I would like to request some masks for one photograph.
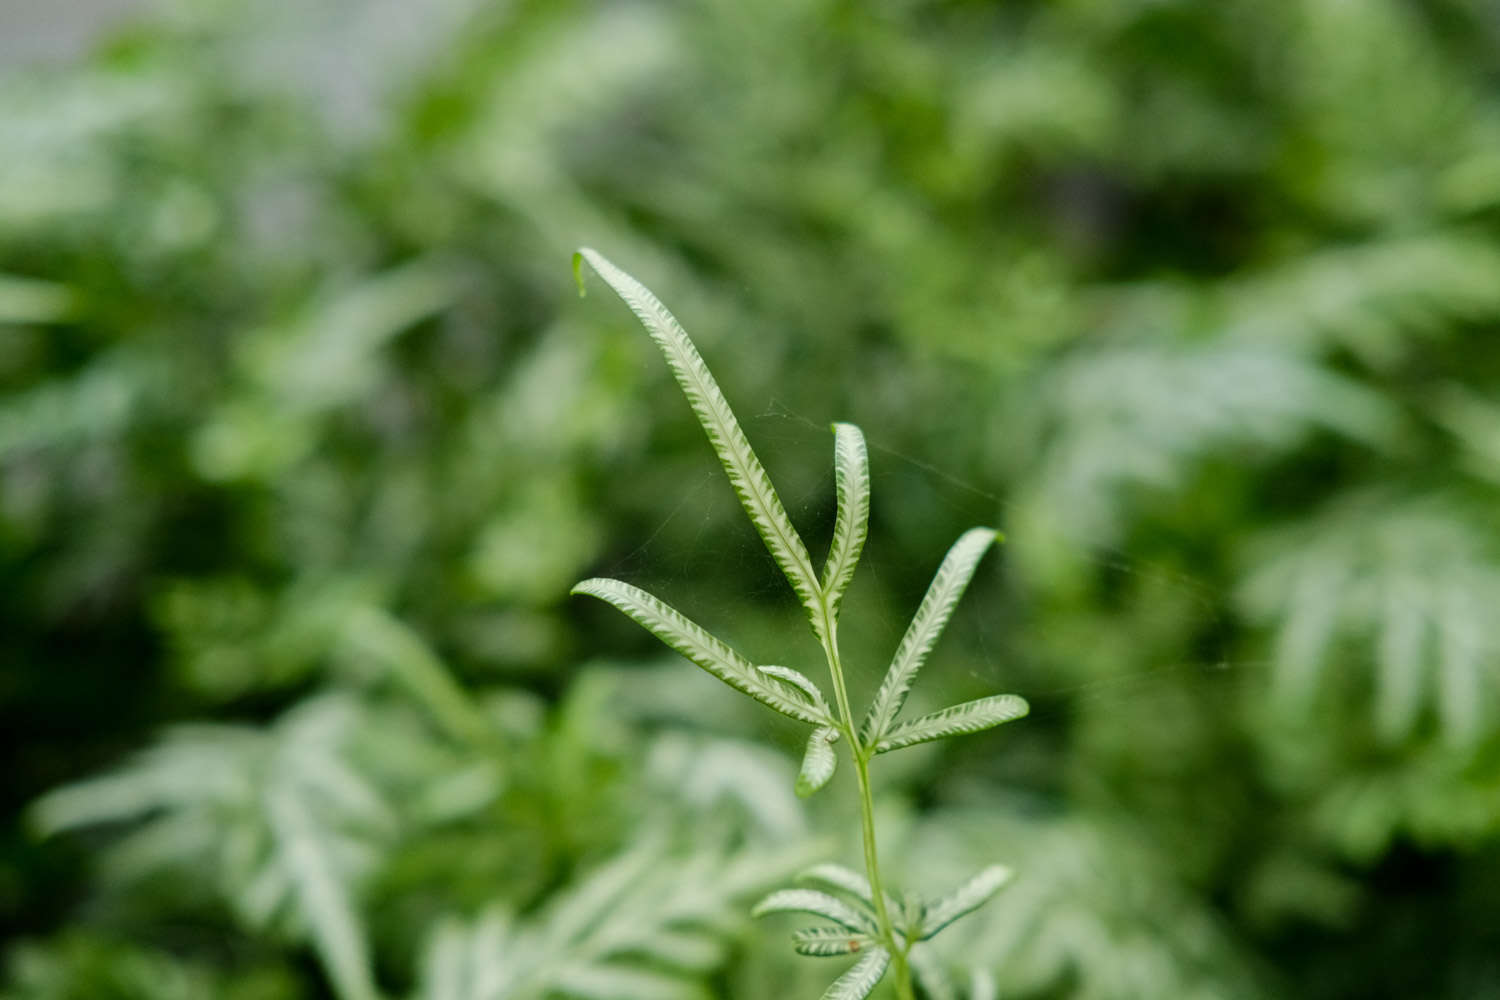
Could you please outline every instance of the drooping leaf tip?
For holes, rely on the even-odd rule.
[[[579,297],[582,298],[586,296],[586,286],[583,272],[584,254],[584,248],[580,248],[572,254],[572,270]]]

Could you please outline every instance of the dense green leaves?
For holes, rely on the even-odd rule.
[[[791,703],[839,711],[839,693],[739,510],[624,309],[572,300],[564,262],[581,240],[665,284],[737,407],[827,593],[838,526],[840,420],[865,428],[876,500],[862,563],[836,609],[852,710],[862,713],[944,547],[973,523],[1002,526],[1014,543],[889,730],[919,714],[1014,689],[1032,701],[1024,728],[869,763],[896,927],[927,896],[999,860],[1018,872],[1002,895],[906,955],[926,995],[945,969],[963,1000],[1405,996],[1471,1000],[1494,981],[1495,843],[1500,833],[1493,607],[1500,552],[1499,34],[1479,0],[1229,0],[1225,3],[573,4],[436,0],[421,4],[218,0],[140,4],[94,45],[65,46],[98,3],[0,4],[0,730],[10,738],[0,838],[0,992],[9,1000],[300,1000],[330,994],[337,926],[281,874],[297,819],[271,827],[269,791],[290,784],[389,997],[411,993],[436,923],[458,929],[433,987],[494,984],[493,913],[527,929],[655,824],[680,833],[648,868],[680,869],[704,841],[734,845],[694,876],[710,884],[743,853],[829,831],[805,858],[860,858],[851,758],[804,808],[792,788],[813,722],[785,726],[653,644],[616,646],[567,588],[588,575],[656,580],[694,620],[725,623],[737,650],[802,672],[757,674]],[[578,959],[576,985],[669,995],[816,998],[846,964],[798,958],[778,922],[752,926],[732,899],[703,927],[653,922],[653,900],[625,895],[618,916],[657,928],[651,955]],[[330,756],[355,773],[307,789],[270,760],[292,711],[334,694],[357,724],[316,712]],[[44,801],[80,819],[38,840],[19,807],[91,773],[122,777],[172,755],[156,776]],[[386,820],[337,798],[345,781],[375,793]]]

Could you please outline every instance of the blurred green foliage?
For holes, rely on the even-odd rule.
[[[620,997],[815,996],[827,974],[789,957],[779,926],[748,927],[742,902],[811,856],[857,855],[857,829],[811,841],[849,802],[801,804],[790,794],[797,741],[566,589],[595,570],[647,583],[750,651],[798,648],[797,607],[745,526],[690,416],[622,309],[572,298],[568,252],[594,244],[655,289],[698,339],[805,533],[824,540],[833,521],[829,420],[857,421],[871,440],[876,510],[844,627],[852,683],[872,686],[946,544],[970,523],[997,523],[1011,540],[927,671],[934,700],[1017,690],[1036,706],[1030,720],[888,768],[881,839],[897,872],[942,884],[995,860],[1018,869],[1017,882],[942,950],[970,998],[1500,997],[1500,713],[1497,709],[1500,453],[1500,24],[1480,0],[973,3],[960,0],[767,0],[755,4],[438,0],[424,5],[174,0],[73,64],[9,69],[0,80],[0,711],[11,747],[0,836],[0,995],[9,1000]]]

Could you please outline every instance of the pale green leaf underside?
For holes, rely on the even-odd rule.
[[[999,536],[993,529],[975,528],[964,533],[946,555],[899,646],[889,669],[861,726],[860,738],[865,747],[877,743],[884,737],[900,711],[917,674],[950,618],[954,608],[970,581],[980,559]]]
[[[296,897],[317,949],[339,996],[348,1000],[379,1000],[373,978],[367,938],[359,914],[343,883],[333,875],[337,865],[330,859],[335,846],[309,813],[307,804],[294,795],[274,791],[267,798],[268,819],[288,864]]]
[[[805,544],[792,525],[783,504],[710,371],[681,325],[657,298],[639,282],[593,249],[581,248],[574,257],[575,276],[579,275],[579,260],[586,261],[629,306],[660,349],[726,471],[734,489],[771,554],[816,623],[820,618],[821,593]]]
[[[809,737],[800,771],[795,784],[796,794],[800,797],[808,797],[828,783],[834,772],[837,760],[833,745],[838,738],[838,732],[836,728],[826,726],[815,729]]]
[[[867,537],[870,502],[870,491],[867,450],[863,435],[857,426],[838,422],[835,426],[835,474],[837,498],[837,516],[829,555],[824,567],[821,583],[830,611],[836,615],[844,593],[853,575]]]
[[[1011,869],[1002,865],[991,865],[966,881],[938,900],[928,905],[922,929],[922,938],[930,938],[953,922],[983,905],[1011,880],[1013,873]]]
[[[852,931],[873,935],[879,934],[876,924],[871,917],[843,901],[826,893],[807,889],[785,889],[774,892],[758,903],[752,911],[752,915],[758,917],[771,912],[805,912],[824,917]]]
[[[692,662],[731,686],[789,717],[821,726],[831,722],[826,713],[788,694],[780,684],[767,679],[757,668],[721,641],[671,607],[645,591],[619,580],[596,578],[580,582],[571,592],[596,597],[616,607]]]
[[[874,901],[871,886],[866,876],[842,865],[834,863],[821,863],[797,874],[796,879],[798,883],[819,885],[845,893],[859,900],[873,914]],[[887,909],[894,911],[897,907],[895,900],[887,893],[886,898]]]
[[[881,753],[951,736],[977,732],[1026,716],[1030,705],[1018,695],[1003,694],[983,698],[949,707],[904,723],[892,729],[874,745],[874,753]]]
[[[808,928],[793,932],[794,950],[807,957],[846,957],[866,951],[875,946],[875,940],[868,935],[841,928]]]
[[[957,1000],[957,993],[953,983],[941,961],[928,945],[918,944],[912,948],[908,957],[915,980],[928,1000]]]
[[[890,962],[890,954],[882,949],[868,953],[835,981],[823,995],[823,1000],[862,1000],[872,992],[883,976]]]

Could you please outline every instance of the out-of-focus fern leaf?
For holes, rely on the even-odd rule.
[[[435,929],[424,949],[418,1000],[537,1000],[560,993],[590,1000],[642,1000],[707,997],[703,979],[724,961],[730,937],[739,925],[739,901],[782,878],[806,856],[802,848],[789,851],[699,849],[683,854],[668,850],[659,838],[647,838],[555,899],[538,915],[519,922],[500,907],[492,908],[471,923],[448,918]]]
[[[1229,450],[1262,451],[1288,449],[1316,429],[1329,430],[1366,444],[1379,445],[1395,440],[1402,426],[1400,412],[1378,393],[1310,361],[1255,345],[1216,343],[1209,346],[1174,350],[1154,347],[1119,348],[1079,354],[1045,379],[1036,398],[1050,416],[1051,432],[1027,506],[1039,524],[1056,523],[1067,533],[1104,544],[1114,541],[1129,505],[1128,489],[1170,490],[1182,486],[1197,461]]]
[[[1240,595],[1243,606],[1252,617],[1277,629],[1273,693],[1282,709],[1301,711],[1308,708],[1340,640],[1352,641],[1373,652],[1374,718],[1380,732],[1391,741],[1408,735],[1430,704],[1450,741],[1470,745],[1496,724],[1488,705],[1493,689],[1490,674],[1500,650],[1491,625],[1491,612],[1500,598],[1500,569],[1490,532],[1480,529],[1463,505],[1442,497],[1402,498],[1379,494],[1350,497],[1306,521],[1270,535],[1257,546]]]
[[[44,448],[74,446],[125,433],[138,410],[159,386],[160,368],[139,354],[123,352],[98,358],[77,375],[47,383],[0,401],[0,462],[16,455]]]
[[[920,943],[914,945],[908,956],[914,977],[927,1000],[959,1000],[956,988],[943,965],[928,945]]]
[[[1500,780],[1481,754],[1457,753],[1441,743],[1430,743],[1411,753],[1348,761],[1333,738],[1318,746],[1316,740],[1303,740],[1288,753],[1304,756],[1295,789],[1305,802],[1308,825],[1317,832],[1320,844],[1330,845],[1338,856],[1360,866],[1376,864],[1400,840],[1422,846],[1482,844],[1500,822]],[[1309,741],[1315,764],[1308,766]]]
[[[363,653],[384,663],[394,677],[424,705],[453,738],[481,748],[493,745],[494,730],[421,637],[399,621],[380,609],[367,605],[353,611],[347,621],[347,640]]]
[[[1217,916],[1174,877],[1174,860],[1126,825],[1104,818],[1028,819],[1006,810],[953,808],[920,825],[910,846],[914,856],[925,858],[933,880],[959,879],[966,866],[980,866],[1003,843],[1007,858],[1024,875],[1004,890],[1004,905],[984,906],[929,943],[937,956],[961,956],[961,963],[947,957],[950,967],[984,970],[992,975],[999,995],[1039,995],[1061,987],[1086,1000],[1123,1000],[1144,996],[1253,999],[1271,995]]]
[[[696,732],[670,731],[659,734],[651,743],[646,762],[646,777],[654,794],[683,803],[695,811],[710,812],[730,803],[744,814],[751,826],[779,839],[789,841],[805,835],[807,822],[803,808],[794,793],[791,769],[783,755],[758,743],[724,738],[710,738]]]
[[[276,921],[313,942],[340,1000],[373,1000],[378,997],[361,919],[355,901],[357,887],[394,831],[395,816],[376,788],[343,757],[343,747],[365,720],[355,702],[332,694],[301,705],[268,731],[228,726],[183,727],[126,769],[52,792],[33,807],[34,822],[48,834],[106,822],[140,822],[140,827],[115,850],[115,866],[122,876],[145,879],[163,867],[191,870],[212,881],[243,919],[254,928]]]
[[[1227,337],[1252,348],[1262,349],[1268,344],[1281,344],[1300,354],[1326,353],[1331,347],[1350,350],[1375,369],[1386,370],[1406,359],[1420,343],[1450,334],[1458,324],[1500,317],[1500,292],[1492,278],[1500,269],[1500,252],[1491,242],[1466,233],[1445,233],[1325,251],[1295,260],[1273,273],[1239,282],[1227,292]]]
[[[7,1000],[82,1000],[89,997],[125,1000],[294,1000],[300,993],[290,969],[273,963],[244,963],[226,969],[208,961],[185,958],[164,949],[142,947],[79,929],[43,943],[23,941],[11,951],[6,962],[7,982],[0,994]]]

